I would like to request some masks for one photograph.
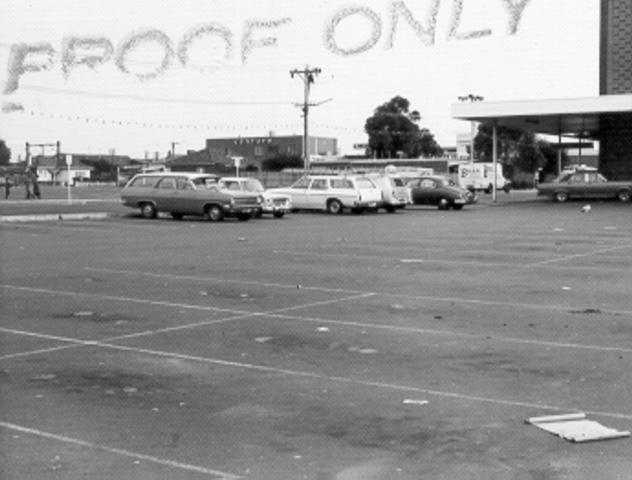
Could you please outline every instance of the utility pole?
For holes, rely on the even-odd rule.
[[[302,106],[304,121],[303,148],[304,168],[309,170],[310,164],[309,158],[308,129],[308,121],[309,107],[313,105],[309,103],[310,86],[315,80],[315,76],[321,73],[321,68],[310,68],[306,65],[304,69],[294,69],[289,72],[292,78],[296,75],[302,79],[304,83],[304,100]]]
[[[179,144],[179,142],[171,142],[171,160],[173,160],[175,156],[175,145]]]

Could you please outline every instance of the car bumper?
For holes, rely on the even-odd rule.
[[[290,211],[291,209],[291,205],[289,204],[285,204],[283,205],[266,205],[262,206],[262,212],[264,213],[268,213],[272,214],[277,213],[286,213]]]
[[[377,208],[380,202],[376,201],[355,201],[353,204],[353,208]]]
[[[233,216],[246,215],[244,214],[253,215],[262,209],[256,206],[228,206],[224,205],[223,208],[224,215],[229,217]]]

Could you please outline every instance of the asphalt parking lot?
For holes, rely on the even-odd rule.
[[[212,223],[201,220],[142,219],[131,213],[98,220],[2,223],[0,357],[0,477],[4,479],[299,479],[322,480],[383,479],[624,479],[632,473],[631,438],[573,444],[523,422],[528,417],[581,411],[608,427],[632,431],[632,239],[632,205],[613,202],[593,203],[590,213],[580,213],[581,203],[556,204],[537,200],[512,202],[493,205],[487,200],[458,212],[416,207],[402,212],[358,215],[292,214],[284,218]]]

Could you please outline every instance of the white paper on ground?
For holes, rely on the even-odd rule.
[[[630,436],[630,431],[621,431],[606,427],[595,421],[587,420],[584,413],[577,413],[542,417],[532,417],[527,419],[526,422],[546,431],[557,435],[567,440],[574,442],[583,442],[610,439],[621,438]]]

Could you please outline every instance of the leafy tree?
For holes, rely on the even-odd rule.
[[[0,165],[6,166],[10,164],[11,155],[11,151],[7,146],[5,142],[5,141],[0,139]]]
[[[373,115],[365,121],[365,130],[369,137],[367,154],[380,158],[396,158],[401,151],[407,158],[415,158],[421,155],[428,156],[440,155],[442,150],[428,129],[421,129],[417,124],[422,118],[417,110],[410,111],[410,101],[400,96],[396,96],[376,108]]]
[[[498,151],[498,159],[502,163],[525,172],[534,172],[541,168],[547,173],[557,171],[557,152],[553,145],[545,140],[536,136],[533,132],[526,130],[512,129],[498,125],[497,129]],[[492,132],[493,128],[492,123],[479,123],[477,135],[474,140],[474,150],[479,159],[486,161],[492,161]]]
[[[523,132],[522,130],[513,129],[501,126],[497,126],[497,149],[498,157],[501,163],[511,164],[513,159],[517,157],[517,146]],[[478,125],[478,132],[474,139],[474,148],[475,156],[484,161],[491,161],[493,154],[493,124],[490,122],[485,122]]]
[[[91,178],[96,181],[100,181],[104,182],[116,180],[117,172],[117,167],[109,161],[102,158],[96,159],[81,159],[81,163],[93,167]]]
[[[294,155],[285,155],[281,154],[273,157],[268,158],[262,161],[262,169],[265,171],[280,171],[286,168],[304,168],[304,160],[300,156]]]

